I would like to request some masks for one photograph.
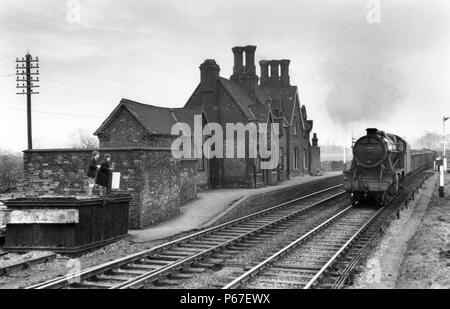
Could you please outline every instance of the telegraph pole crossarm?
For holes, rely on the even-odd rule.
[[[28,52],[27,55],[21,59],[17,58],[16,61],[16,80],[17,84],[16,88],[23,91],[15,93],[18,95],[27,95],[27,121],[28,143],[28,149],[33,149],[32,142],[32,124],[31,101],[31,97],[35,94],[40,94],[32,89],[41,87],[36,83],[39,83],[39,58],[37,57],[34,59]]]

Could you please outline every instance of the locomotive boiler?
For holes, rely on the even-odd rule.
[[[419,151],[412,151],[408,143],[403,139],[396,135],[387,133],[374,128],[369,128],[365,136],[361,137],[353,146],[353,160],[350,169],[344,173],[344,188],[351,195],[354,202],[366,199],[372,199],[382,205],[387,203],[403,189],[414,176],[418,172],[427,168],[431,165],[436,154],[432,151],[427,150]]]

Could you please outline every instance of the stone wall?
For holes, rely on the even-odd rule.
[[[127,191],[133,198],[130,210],[129,228],[133,229],[145,227],[163,221],[179,214],[181,201],[181,191],[186,196],[194,196],[197,192],[190,182],[187,188],[184,188],[181,179],[182,170],[180,161],[173,158],[170,149],[146,148],[138,148],[116,149],[107,148],[100,150],[101,154],[110,153],[116,171],[121,173],[121,190]],[[52,150],[42,150],[24,151],[24,192],[29,196],[56,195],[85,195],[87,190],[86,168],[93,150],[77,150],[56,149]],[[196,177],[191,177],[195,181]]]
[[[322,170],[321,162],[320,147],[315,146],[311,146],[310,151],[310,173],[312,176],[316,176],[321,174],[321,168]]]
[[[198,187],[197,186],[197,170],[198,160],[181,160],[180,175],[181,187],[180,196],[180,200],[182,204],[184,204],[197,198]]]

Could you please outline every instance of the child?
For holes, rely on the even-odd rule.
[[[102,187],[102,195],[104,196],[108,194],[109,194],[109,190],[110,186],[112,169],[111,164],[111,155],[109,154],[105,154],[104,158],[98,171],[97,172],[96,184],[97,184]]]
[[[98,163],[99,157],[100,157],[100,153],[98,151],[94,151],[88,165],[87,178],[88,176],[88,195],[91,196],[93,195],[93,191],[95,184],[96,180],[97,170],[101,167]]]

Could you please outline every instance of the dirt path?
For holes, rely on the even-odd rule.
[[[412,248],[411,240],[415,238],[416,232],[421,229],[422,223],[428,212],[435,190],[436,192],[437,174],[428,180],[421,191],[419,197],[413,202],[409,204],[409,208],[402,211],[400,220],[394,221],[386,231],[385,235],[361,269],[363,270],[355,278],[352,288],[385,289],[404,287],[404,283],[398,284],[402,280],[405,267],[410,269],[411,265],[405,265],[405,256],[409,256]]]

